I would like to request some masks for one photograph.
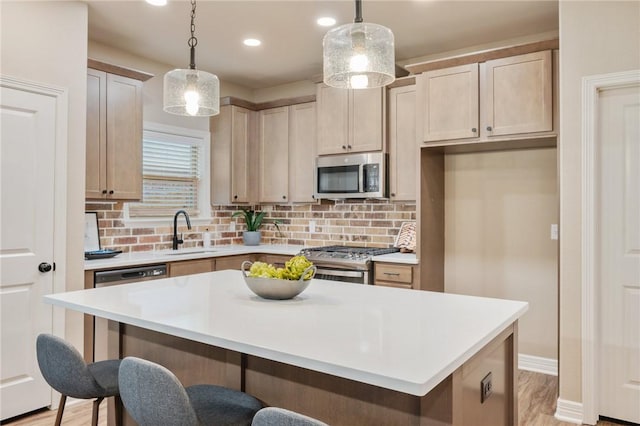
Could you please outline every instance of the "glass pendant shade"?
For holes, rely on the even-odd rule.
[[[375,24],[360,22],[340,26],[327,32],[323,40],[323,66],[324,82],[329,86],[338,88],[357,89],[380,87],[388,85],[395,80],[394,36],[391,30],[383,26]]]
[[[219,83],[217,76],[207,72],[194,69],[175,69],[166,73],[164,77],[163,98],[163,108],[166,112],[177,115],[196,116],[210,116],[219,114],[220,109],[219,104],[220,100]]]

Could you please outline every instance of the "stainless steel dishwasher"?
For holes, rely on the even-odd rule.
[[[96,288],[130,283],[164,278],[168,277],[166,264],[155,264],[137,267],[98,271],[94,272],[94,287]],[[99,361],[108,359],[107,347],[108,333],[108,320],[101,318],[94,317],[94,334],[93,357],[94,361]]]

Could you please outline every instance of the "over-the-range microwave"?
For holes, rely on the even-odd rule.
[[[365,153],[322,156],[316,158],[315,183],[315,199],[368,198],[385,198],[387,194],[387,180],[386,176],[387,168],[387,156],[382,152]]]

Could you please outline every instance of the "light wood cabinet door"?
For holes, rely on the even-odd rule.
[[[384,124],[385,118],[384,98],[385,90],[382,88],[367,89],[349,90],[349,136],[347,148],[347,152],[356,152],[379,151],[383,149]]]
[[[289,201],[294,202],[302,202],[307,203],[314,202],[314,179],[316,148],[316,102],[307,103],[290,106],[289,125]]]
[[[346,153],[347,149],[349,134],[349,90],[333,88],[320,83],[317,87],[317,151],[318,155],[322,155],[340,153]]]
[[[552,95],[552,60],[551,51],[542,51],[528,54],[494,60],[486,62],[486,76],[481,80],[485,82],[482,104],[483,124],[481,131],[487,137],[492,137],[516,134],[551,131],[553,126]]]
[[[126,77],[111,74],[107,74],[107,186],[109,198],[132,200],[139,200],[142,196],[142,82]]]
[[[255,143],[255,125],[254,112],[238,106],[227,105],[220,108],[220,113],[210,118],[211,140],[210,158],[211,172],[211,204],[216,205],[235,203],[250,203],[255,201],[253,190],[257,177],[254,154],[252,149]]]
[[[384,135],[385,92],[383,88],[351,90],[333,88],[319,83],[317,90],[317,151],[318,155],[336,154],[354,152],[378,151],[383,149]]]
[[[91,69],[87,69],[87,102],[86,145],[86,197],[91,199],[102,198],[106,195],[107,190],[106,185],[106,109],[106,72]]]
[[[172,277],[182,276],[201,273],[211,272],[215,270],[215,259],[210,258],[208,259],[204,259],[190,260],[177,262],[173,262],[169,264],[169,276]]]
[[[230,256],[220,257],[216,258],[215,267],[215,271],[230,269],[236,270],[240,270],[241,266],[244,261],[249,261],[254,262],[256,258],[256,255],[236,255]]]
[[[259,160],[260,168],[259,186],[260,190],[259,201],[267,203],[288,203],[289,167],[289,107],[280,107],[260,111],[260,127]]]
[[[416,134],[416,94],[415,85],[400,87],[389,89],[389,196],[392,201],[416,200],[416,196],[418,157],[418,148]]]
[[[422,141],[427,142],[478,137],[479,105],[479,95],[478,64],[470,64],[439,70],[429,71],[420,75],[417,80],[418,88],[423,91],[424,107]]]
[[[88,68],[87,77],[87,116],[86,139],[86,198],[94,199],[140,200],[142,195],[142,81]]]

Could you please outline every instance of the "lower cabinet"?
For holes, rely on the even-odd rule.
[[[417,274],[415,270],[417,266],[404,264],[387,263],[375,262],[374,267],[374,285],[386,286],[410,289],[417,288],[414,284],[414,280]]]
[[[213,258],[208,258],[204,259],[190,260],[168,263],[169,277],[174,277],[202,273],[211,272],[215,270],[216,260]]]
[[[255,254],[247,254],[245,255],[237,255],[220,257],[216,258],[215,271],[230,269],[240,270],[241,266],[244,261],[255,261],[257,257]]]

